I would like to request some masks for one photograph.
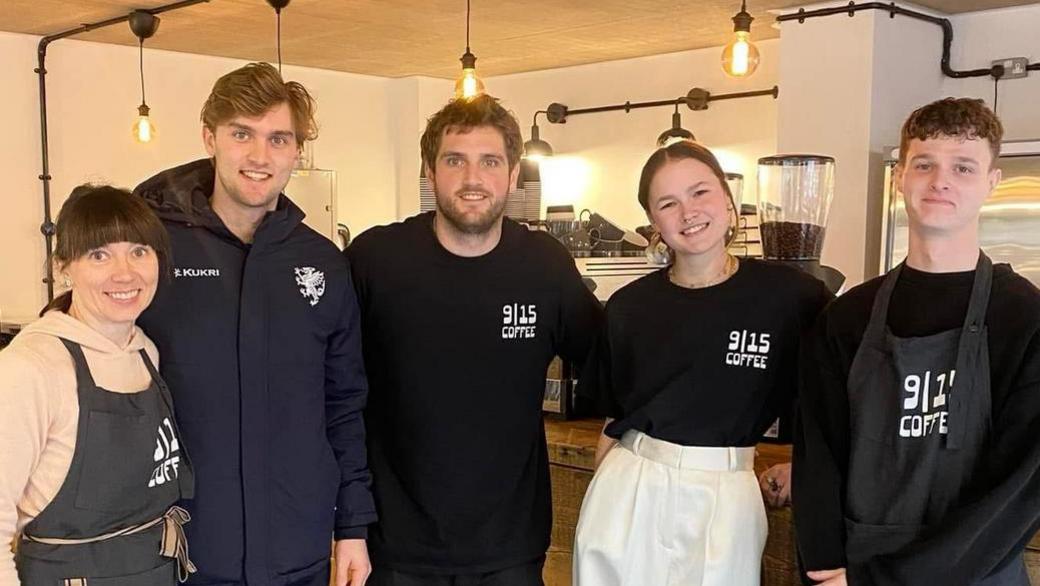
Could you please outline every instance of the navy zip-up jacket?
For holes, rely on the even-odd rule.
[[[160,349],[161,373],[171,388],[183,438],[194,464],[197,481],[195,499],[185,504],[193,519],[185,526],[192,559],[198,568],[190,584],[254,586],[308,584],[326,575],[332,538],[364,538],[367,525],[376,519],[366,458],[362,414],[367,392],[361,349],[358,308],[346,261],[331,242],[303,224],[303,212],[283,195],[258,228],[250,245],[235,237],[208,206],[214,183],[213,163],[206,158],[165,171],[139,185],[134,194],[146,198],[170,232],[173,274],[161,281],[155,299],[138,322]]]

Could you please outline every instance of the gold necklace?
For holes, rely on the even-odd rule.
[[[726,252],[726,259],[722,268],[717,274],[703,281],[691,282],[684,282],[677,278],[674,264],[669,268],[668,275],[672,283],[685,288],[696,289],[709,287],[725,281],[737,271],[739,264],[737,258]]]

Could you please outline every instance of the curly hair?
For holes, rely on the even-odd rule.
[[[904,163],[910,141],[914,139],[925,140],[940,137],[950,137],[965,140],[987,139],[994,163],[999,155],[1003,132],[1003,126],[996,114],[980,99],[949,97],[929,104],[918,109],[911,114],[902,127],[900,145],[900,164]]]
[[[298,148],[302,148],[305,141],[317,139],[318,130],[315,116],[316,102],[303,85],[295,81],[285,82],[276,68],[268,63],[259,62],[249,64],[224,75],[217,80],[201,111],[201,119],[204,125],[213,132],[218,125],[240,116],[259,117],[282,103],[289,103]]]
[[[428,119],[427,125],[420,142],[422,159],[425,166],[434,169],[444,131],[465,133],[474,128],[484,126],[493,126],[503,137],[510,171],[517,165],[522,155],[523,147],[521,132],[515,116],[499,104],[499,99],[483,94],[469,99],[464,98],[454,99]]]

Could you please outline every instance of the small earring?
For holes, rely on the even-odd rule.
[[[66,288],[70,288],[72,287],[73,283],[71,279],[68,275],[62,275],[63,280],[62,282],[64,287]]]
[[[656,264],[666,264],[671,262],[672,252],[670,248],[664,241],[659,232],[655,229],[649,241],[649,245],[645,250],[645,255],[649,262]]]

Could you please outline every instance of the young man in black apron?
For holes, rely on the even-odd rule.
[[[804,350],[801,420],[795,446],[794,475],[795,520],[801,560],[810,580],[827,586],[915,584],[1029,586],[1021,554],[1040,524],[1040,291],[1005,264],[994,265],[979,248],[978,227],[981,206],[1000,180],[1000,170],[994,166],[1003,132],[999,119],[979,100],[947,98],[915,111],[903,126],[897,175],[909,218],[909,252],[905,262],[887,274],[848,291],[825,311]]]

